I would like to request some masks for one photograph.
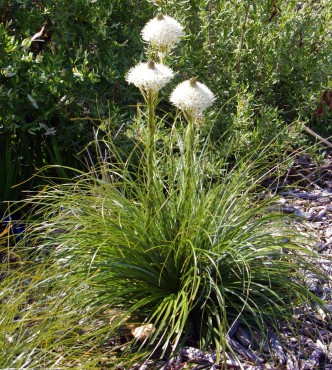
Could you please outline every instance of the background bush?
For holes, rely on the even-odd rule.
[[[289,1],[285,2],[273,1],[262,2],[242,1],[160,1],[167,4],[166,9],[184,22],[189,39],[182,51],[181,66],[188,68],[194,75],[198,74],[218,95],[220,102],[224,103],[234,96],[238,97],[225,106],[218,117],[217,129],[222,132],[229,127],[231,136],[238,128],[234,123],[237,110],[246,104],[250,113],[243,133],[249,132],[251,137],[258,133],[260,139],[264,139],[264,135],[275,136],[280,127],[280,122],[289,123],[299,120],[315,126],[322,135],[332,135],[332,130],[327,121],[331,115],[331,106],[323,102],[324,108],[322,112],[317,112],[325,90],[330,94],[332,88],[330,75],[331,55],[331,1]]]
[[[109,104],[125,105],[130,95],[124,80],[124,74],[140,54],[139,43],[140,36],[139,29],[152,15],[152,5],[144,1],[91,1],[83,0],[74,2],[66,1],[4,1],[0,7],[2,18],[0,26],[0,51],[1,55],[0,68],[1,73],[0,102],[2,109],[0,114],[1,168],[6,175],[1,177],[1,200],[12,200],[19,194],[17,189],[11,191],[10,186],[28,178],[39,168],[48,164],[59,164],[76,167],[80,165],[75,157],[93,137],[94,118],[108,117]],[[31,42],[31,38],[43,29],[41,35]]]

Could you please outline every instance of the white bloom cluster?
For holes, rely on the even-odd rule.
[[[184,33],[183,28],[180,23],[173,18],[166,15],[158,14],[155,18],[151,19],[144,27],[141,33],[143,40],[157,47],[160,53],[164,55],[178,43],[180,38]]]
[[[140,63],[130,69],[126,75],[126,81],[145,91],[152,91],[157,92],[167,84],[171,79],[174,75],[174,72],[169,68],[162,64],[157,63],[150,61],[146,63]]]
[[[173,105],[189,114],[194,118],[201,116],[204,110],[213,104],[215,99],[214,95],[210,90],[210,89],[203,84],[199,82],[197,82],[195,78],[191,78],[191,79],[183,82],[178,85],[173,91],[170,97],[170,100]]]

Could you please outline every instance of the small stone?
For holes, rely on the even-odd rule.
[[[302,368],[302,370],[308,370],[317,369],[319,365],[319,361],[323,353],[320,349],[316,348],[312,353],[309,358],[304,364]]]
[[[304,212],[304,211],[300,209],[296,209],[294,213],[297,216],[302,217],[308,220],[312,220],[315,216],[313,213],[309,212]]]
[[[326,310],[327,310],[332,313],[332,304],[325,304],[324,306]]]
[[[327,228],[325,234],[326,238],[331,238],[332,236],[332,227],[328,227],[330,228]]]
[[[293,360],[293,356],[291,356],[288,354],[287,353],[286,369],[289,370],[298,370],[299,368],[297,361],[294,358]]]
[[[131,331],[131,333],[135,339],[140,341],[142,342],[146,340],[155,332],[155,327],[152,325],[154,324],[144,324],[144,325],[137,327]]]

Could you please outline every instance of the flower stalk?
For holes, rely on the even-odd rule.
[[[195,140],[196,128],[202,119],[204,110],[213,104],[215,98],[213,93],[203,84],[199,82],[194,77],[181,83],[174,89],[170,97],[170,102],[183,112],[187,122],[185,154],[186,165],[185,182],[185,198],[192,196],[195,190],[193,187],[192,180],[195,168]]]
[[[191,176],[191,172],[194,164],[195,158],[194,142],[195,140],[195,123],[196,119],[195,114],[194,116],[190,110],[186,115],[187,119],[188,127],[187,125],[186,139],[187,143],[186,148],[187,170],[189,171],[189,175],[187,178],[190,182]],[[191,78],[189,81],[189,85],[192,87],[195,87],[197,83],[195,78]]]
[[[156,188],[155,180],[156,164],[156,147],[155,132],[156,128],[155,115],[156,106],[158,101],[158,93],[148,89],[147,94],[147,142],[146,140],[147,179],[147,226],[149,226],[154,215],[155,211],[154,207],[155,201],[154,196]]]
[[[186,146],[185,150],[186,152],[185,156],[186,160],[186,182],[188,185],[188,187],[191,182],[194,168],[195,160],[195,119],[192,115],[187,115],[187,122],[188,124],[186,132]],[[193,189],[189,188],[188,189],[188,191]]]
[[[173,71],[165,65],[150,60],[146,63],[140,63],[129,70],[126,76],[126,80],[130,83],[138,87],[145,101],[147,108],[147,129],[146,152],[146,163],[147,179],[146,183],[147,189],[147,226],[149,226],[155,212],[155,199],[156,185],[155,181],[156,165],[156,145],[155,140],[156,120],[155,115],[159,90],[165,86],[171,79],[174,75]]]
[[[195,164],[196,160],[195,149],[195,137],[196,133],[195,126],[195,119],[191,114],[186,114],[187,126],[185,140],[185,161],[184,186],[183,193],[184,191],[183,203],[182,207],[186,208],[188,204],[191,204],[186,200],[196,198],[197,194],[197,188],[194,182],[195,174]]]

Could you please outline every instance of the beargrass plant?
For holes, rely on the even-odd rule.
[[[88,174],[80,174],[71,183],[48,186],[29,202],[38,221],[32,221],[25,236],[13,251],[21,263],[2,263],[1,332],[4,351],[0,366],[60,367],[129,364],[141,359],[177,350],[186,343],[202,348],[217,348],[218,353],[227,348],[227,335],[238,321],[250,330],[259,330],[265,336],[270,328],[278,329],[278,318],[293,320],[293,308],[320,305],[320,301],[300,283],[302,269],[320,274],[313,265],[317,255],[296,231],[296,221],[281,214],[271,212],[269,208],[274,199],[268,192],[262,193],[260,183],[274,168],[263,168],[270,148],[249,156],[229,171],[204,149],[197,151],[199,133],[195,127],[194,164],[188,173],[187,131],[181,128],[187,124],[178,119],[171,131],[164,135],[164,146],[155,153],[157,159],[154,171],[153,213],[149,213],[150,195],[146,188],[148,173],[146,166],[147,153],[142,154],[142,177],[137,177],[129,162],[101,162]],[[131,340],[134,330],[152,335]],[[120,158],[112,144],[107,142],[112,151],[108,157]],[[130,342],[124,344],[123,334]],[[211,178],[211,166],[214,170]]]
[[[175,351],[188,342],[200,348],[217,348],[217,354],[228,347],[227,336],[233,325],[239,322],[250,330],[258,330],[265,336],[270,328],[278,329],[278,318],[293,320],[293,308],[320,305],[320,301],[301,282],[301,271],[306,270],[319,274],[313,263],[317,255],[296,231],[294,220],[268,209],[273,199],[256,193],[263,176],[259,164],[266,162],[265,153],[255,158],[250,157],[228,172],[213,164],[220,174],[218,178],[208,178],[206,173],[213,160],[202,152],[198,154],[194,165],[190,172],[190,186],[188,186],[186,153],[177,148],[185,145],[186,137],[179,134],[178,146],[157,153],[164,166],[155,166],[154,176],[160,185],[154,189],[154,214],[148,212],[150,200],[145,181],[141,178],[135,179],[123,162],[108,169],[111,181],[107,182],[95,174],[82,174],[73,183],[46,189],[33,199],[43,221],[33,226],[30,236],[35,248],[54,250],[53,263],[59,270],[58,279],[65,282],[63,271],[71,276],[70,284],[75,286],[85,281],[85,298],[81,303],[73,297],[73,304],[81,307],[90,306],[109,316],[109,322],[99,329],[93,342],[103,346],[125,330],[130,337],[135,329],[148,331],[151,335],[140,342],[137,338],[128,344],[121,363],[132,360],[128,351],[148,357],[153,351],[159,355]]]
[[[77,322],[69,320],[73,332],[52,326],[54,318],[42,316],[54,343],[62,343],[61,353],[53,366],[73,359],[72,350],[78,357],[82,346],[88,345],[88,353],[97,353],[111,342],[116,347],[116,337],[124,333],[127,342],[120,352],[122,364],[130,363],[135,358],[161,357],[174,354],[185,344],[190,342],[203,349],[216,348],[217,362],[226,358],[226,351],[232,349],[227,338],[231,330],[238,321],[250,330],[257,329],[265,336],[270,328],[278,329],[278,318],[293,320],[293,309],[303,305],[322,306],[322,302],[301,283],[302,270],[320,273],[313,263],[318,254],[296,233],[295,221],[268,208],[275,199],[268,190],[263,192],[260,183],[274,168],[263,167],[270,148],[265,148],[242,159],[230,169],[223,165],[223,160],[211,155],[208,139],[200,146],[200,131],[204,123],[204,110],[213,104],[214,95],[206,86],[193,78],[178,85],[171,95],[171,102],[180,110],[170,130],[161,130],[163,119],[157,118],[156,111],[160,91],[174,74],[168,67],[153,61],[139,64],[128,72],[126,79],[141,90],[146,106],[142,119],[146,126],[146,142],[143,150],[138,144],[134,154],[142,157],[137,169],[131,164],[131,156],[124,161],[112,142],[105,143],[112,150],[107,157],[114,160],[98,163],[89,173],[78,173],[77,177],[65,184],[47,186],[29,201],[37,221],[32,221],[21,243],[42,254],[49,253],[47,262],[53,275],[39,286],[56,289],[49,313],[59,312],[59,316],[66,318],[65,313],[72,313],[79,323],[95,313],[108,316],[109,322],[94,326],[73,341],[73,333],[79,326]],[[22,346],[20,353],[7,352],[16,359],[32,358],[36,352],[25,353]],[[33,348],[44,349],[45,358],[52,362],[46,351],[51,349],[46,339]],[[109,351],[106,360],[99,357],[100,362],[113,363],[115,351]],[[79,366],[98,360],[81,355]],[[35,295],[36,302],[42,301],[43,294]]]

